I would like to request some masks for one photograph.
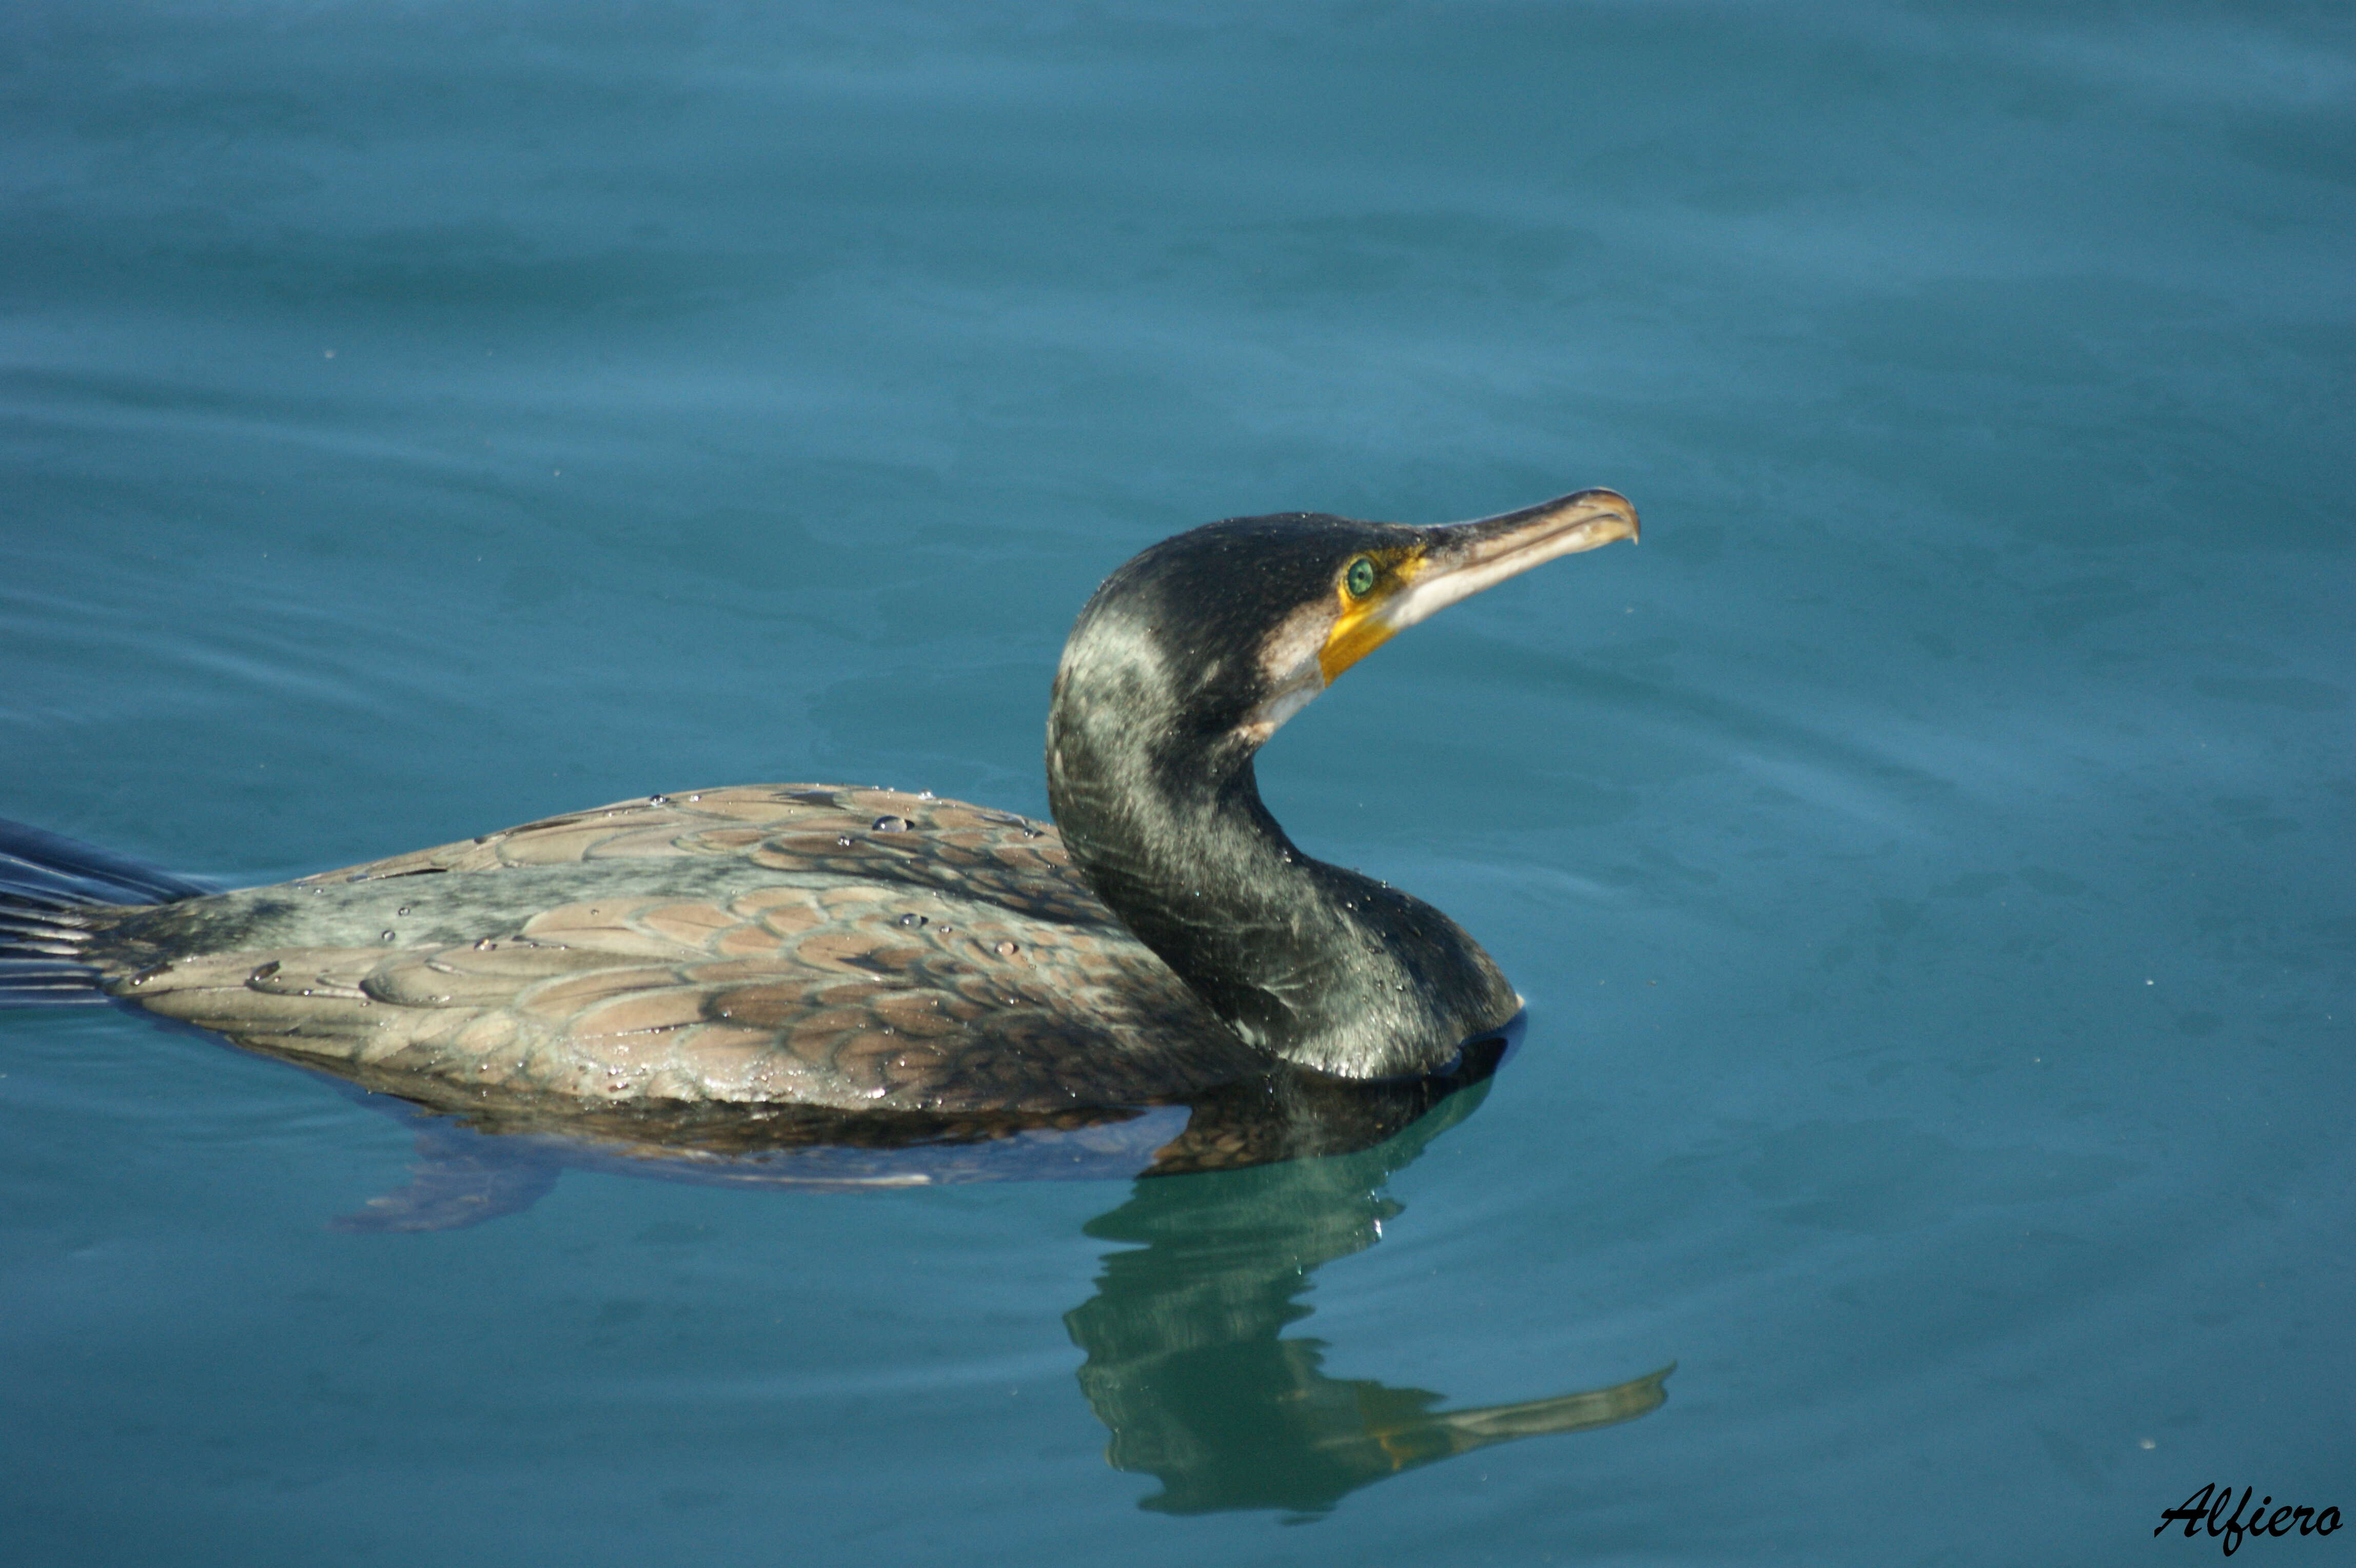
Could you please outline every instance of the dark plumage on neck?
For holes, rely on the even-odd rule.
[[[1303,855],[1266,810],[1257,790],[1252,757],[1277,726],[1324,686],[1316,656],[1347,607],[1337,586],[1357,558],[1399,559],[1439,532],[1302,513],[1214,523],[1156,545],[1115,572],[1083,611],[1063,653],[1048,721],[1046,764],[1051,806],[1076,862],[1104,901],[1248,1044],[1295,1064],[1360,1079],[1429,1072],[1446,1065],[1467,1040],[1508,1022],[1519,1001],[1492,960],[1440,911],[1362,875]]]

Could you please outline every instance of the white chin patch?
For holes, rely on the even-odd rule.
[[[1336,618],[1336,608],[1329,603],[1306,606],[1288,616],[1263,645],[1258,662],[1271,695],[1248,713],[1236,732],[1254,745],[1260,745],[1326,688],[1319,657]]]
[[[1315,657],[1312,658],[1271,696],[1248,713],[1237,731],[1256,746],[1263,744],[1283,725],[1323,693],[1326,686]]]

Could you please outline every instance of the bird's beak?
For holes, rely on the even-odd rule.
[[[1504,515],[1431,529],[1432,540],[1418,564],[1400,573],[1408,579],[1388,617],[1400,630],[1456,602],[1557,557],[1639,537],[1636,510],[1626,498],[1610,489],[1588,489]]]
[[[1424,545],[1394,568],[1399,585],[1380,601],[1338,624],[1320,656],[1321,673],[1327,682],[1394,635],[1462,599],[1554,558],[1638,537],[1637,513],[1626,498],[1610,489],[1588,489],[1495,517],[1426,529]]]

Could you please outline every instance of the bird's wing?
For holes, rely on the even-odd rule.
[[[711,858],[736,860],[772,872],[830,875],[952,892],[1046,919],[1111,927],[1118,924],[1073,868],[1054,824],[963,802],[894,790],[803,784],[747,786],[656,796],[555,817],[468,840],[317,875],[296,884],[340,883],[610,859]]]
[[[117,995],[259,1048],[382,1086],[410,1081],[434,1103],[561,1098],[593,1103],[790,1103],[852,1111],[939,1112],[980,1108],[1027,1112],[1164,1100],[1250,1069],[1253,1060],[1160,961],[1118,928],[1064,865],[1051,831],[958,804],[893,793],[782,788],[625,804],[308,880],[332,884],[433,875],[415,898],[461,904],[466,883],[506,868],[630,856],[726,856],[762,868],[700,899],[626,886],[538,911],[500,935],[464,945],[306,946],[184,956],[114,983]]]

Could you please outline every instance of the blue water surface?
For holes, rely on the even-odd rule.
[[[1645,542],[1559,563],[1450,612],[1355,671],[1263,755],[1268,800],[1305,848],[1414,889],[1477,934],[1529,999],[1529,1041],[1480,1103],[1370,1155],[1225,1176],[861,1193],[739,1191],[574,1170],[531,1208],[473,1229],[388,1237],[328,1228],[407,1177],[412,1130],[321,1079],[104,1007],[0,1013],[0,1528],[11,1563],[2171,1563],[2221,1550],[2153,1527],[2206,1482],[2356,1509],[2351,607],[2356,42],[2343,7],[1486,3],[193,4],[17,0],[0,28],[0,814],[233,884],[278,879],[647,791],[773,779],[886,782],[1044,814],[1040,721],[1064,629],[1099,577],[1151,541],[1214,517],[1300,508],[1431,522],[1611,484],[1643,510]],[[1675,1361],[1662,1409],[1290,1492],[1269,1413],[1426,1391],[1454,1409],[1613,1385]],[[1157,1363],[1161,1479],[1102,1379],[1109,1323]],[[2265,1563],[2343,1562],[2350,1540],[2245,1542]]]

